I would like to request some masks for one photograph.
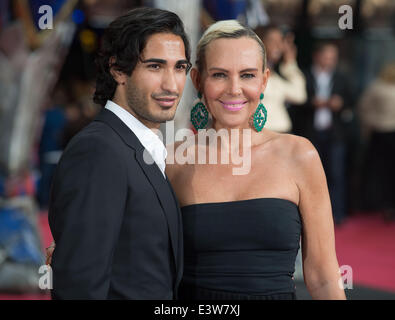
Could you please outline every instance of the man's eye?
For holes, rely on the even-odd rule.
[[[181,65],[177,65],[176,68],[178,70],[184,70],[182,71],[186,70],[187,66],[184,64],[179,64]]]
[[[223,73],[214,73],[212,76],[215,78],[223,78],[227,76]]]
[[[243,73],[241,77],[247,79],[253,78],[256,76],[253,74],[249,73],[245,73],[244,75]]]
[[[149,67],[148,68],[156,70],[160,69],[160,65],[158,64],[151,64],[147,66]]]

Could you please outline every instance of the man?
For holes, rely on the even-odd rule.
[[[175,299],[183,268],[183,253],[181,215],[172,189],[164,172],[166,152],[164,145],[152,130],[159,128],[160,123],[173,119],[183,90],[190,64],[190,47],[181,21],[175,13],[151,8],[137,8],[118,18],[107,27],[98,61],[98,73],[94,101],[104,106],[97,118],[70,141],[58,165],[53,183],[49,211],[49,222],[56,246],[52,259],[53,279],[53,299]]]
[[[324,42],[317,45],[313,53],[313,64],[311,68],[305,72],[308,98],[307,102],[304,108],[299,108],[299,124],[297,128],[297,133],[309,138],[315,146],[321,157],[328,181],[328,185],[331,198],[334,220],[336,224],[342,223],[346,215],[346,149],[347,127],[348,121],[352,118],[351,99],[351,91],[344,75],[337,70],[338,58],[338,48],[333,44],[329,42]]]

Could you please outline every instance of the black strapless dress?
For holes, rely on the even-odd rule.
[[[179,300],[207,300],[296,299],[294,281],[292,280],[302,227],[300,215],[297,205],[290,201],[276,198],[259,198],[255,199],[227,202],[195,204],[182,207],[184,238],[184,275],[179,291]]]

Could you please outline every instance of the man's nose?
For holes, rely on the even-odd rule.
[[[164,73],[162,81],[162,89],[169,92],[173,93],[177,93],[178,91],[176,76],[175,71],[173,70],[166,70],[168,71]]]

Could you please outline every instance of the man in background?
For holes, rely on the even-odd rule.
[[[334,221],[337,224],[342,223],[346,216],[346,195],[347,187],[346,168],[347,146],[347,120],[351,112],[351,91],[345,76],[337,69],[338,63],[338,50],[337,46],[329,42],[324,42],[317,45],[313,52],[313,63],[310,69],[305,71],[307,93],[308,97],[307,103],[302,107],[298,109],[298,119],[295,132],[310,139],[318,151],[320,155],[327,178],[329,190],[331,198]]]

